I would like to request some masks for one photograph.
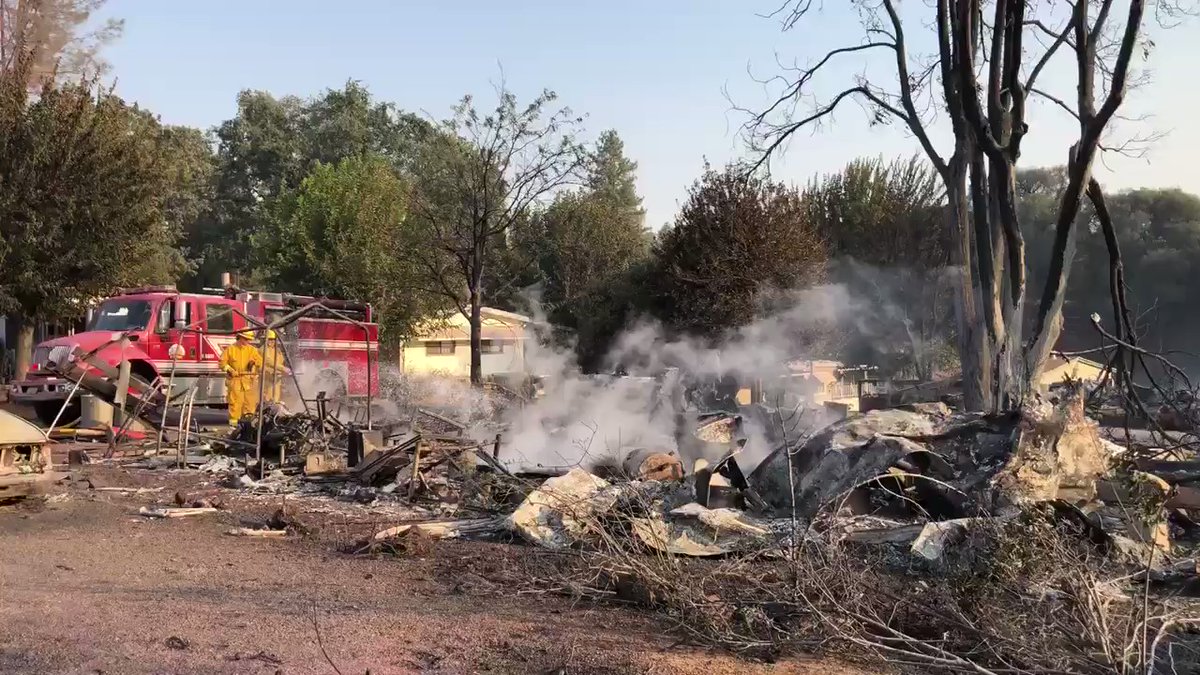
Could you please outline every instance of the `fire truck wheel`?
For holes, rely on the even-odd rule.
[[[147,385],[153,384],[158,376],[157,372],[152,365],[144,361],[131,361],[131,375],[138,377]]]
[[[62,407],[62,401],[40,401],[32,404],[38,420],[43,426],[50,426],[57,416],[59,426],[78,422],[82,414],[82,408],[79,399],[74,398],[59,418],[59,412]]]

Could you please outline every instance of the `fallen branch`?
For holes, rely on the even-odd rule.
[[[100,492],[108,492],[132,494],[139,494],[157,492],[161,491],[163,487],[144,487],[140,488],[120,487],[97,487],[92,490]]]
[[[478,534],[502,531],[505,527],[503,518],[481,518],[479,519],[469,519],[402,524],[377,532],[372,538],[377,541],[395,537],[406,533],[414,528],[434,538],[453,538],[471,534]]]
[[[226,530],[226,535],[237,536],[242,536],[264,538],[285,538],[288,534],[287,530],[280,530],[260,529],[241,527]]]
[[[317,614],[317,605],[315,600],[312,606],[312,621],[318,644],[321,652],[327,662],[337,675],[342,675],[341,671],[333,661],[325,649],[323,643],[320,632]]]
[[[417,413],[422,414],[447,424],[457,429],[462,430],[466,428],[465,424],[441,415],[425,409],[418,409]]]
[[[137,513],[145,517],[158,518],[177,518],[201,515],[212,513],[216,513],[220,510],[211,507],[191,508],[161,508],[141,507]]]

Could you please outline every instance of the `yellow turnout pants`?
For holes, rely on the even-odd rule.
[[[251,375],[238,375],[227,378],[227,397],[230,426],[236,426],[243,416],[255,414],[258,403],[258,378]]]

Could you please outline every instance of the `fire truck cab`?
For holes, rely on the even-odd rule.
[[[172,285],[127,290],[105,300],[92,310],[85,331],[37,344],[27,378],[11,384],[10,399],[32,405],[43,423],[51,423],[74,385],[46,370],[51,351],[59,347],[91,351],[111,342],[96,355],[112,367],[128,359],[132,374],[150,383],[161,377],[164,383],[172,377],[172,396],[195,388],[197,405],[225,406],[225,380],[217,364],[222,350],[236,339],[230,332],[253,326],[246,317],[268,324],[304,306],[319,302],[342,316],[318,307],[276,331],[305,398],[315,397],[320,390],[333,399],[352,399],[367,396],[368,381],[374,395],[378,390],[378,326],[372,322],[371,308],[367,304],[277,293],[230,291],[220,294],[179,293]],[[67,421],[79,417],[77,398],[63,416]],[[127,345],[112,341],[122,335],[129,337]]]

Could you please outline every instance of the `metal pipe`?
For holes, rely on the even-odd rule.
[[[114,404],[119,411],[122,426],[127,415],[126,404],[131,376],[131,367],[129,362],[124,353],[124,348],[126,343],[123,343],[121,359],[119,363],[116,396]]]
[[[177,458],[185,456],[184,448],[186,435],[185,432],[186,405],[186,400],[179,416],[177,443]],[[191,396],[191,392],[189,392],[189,397]]]
[[[261,451],[263,411],[265,407],[263,404],[263,395],[265,384],[265,353],[268,333],[264,331],[261,336],[260,343],[260,360],[263,364],[258,375],[259,382],[258,403],[256,413],[256,439],[255,443],[256,451],[256,458],[258,462],[260,477],[262,477]]]
[[[165,401],[170,401],[177,367],[178,349],[170,348],[172,359],[172,369],[168,380],[167,389],[165,396]],[[161,454],[161,450],[164,433],[164,429],[166,422],[166,414],[168,406],[164,405],[162,411],[157,437],[155,455]],[[172,347],[178,346],[182,350],[181,341]]]
[[[372,410],[373,399],[372,386],[373,382],[372,373],[371,355],[370,332],[368,327],[364,326],[364,342],[366,350],[367,386],[367,409],[366,413],[367,431],[372,430]]]
[[[311,304],[321,304],[327,309],[333,310],[368,311],[370,307],[369,303],[366,303],[358,301],[327,298],[319,298],[308,296],[300,296],[289,294],[282,294],[282,298],[283,302],[291,306],[305,306]]]
[[[119,443],[123,441],[127,434],[130,428],[142,415],[149,402],[148,398],[137,396],[137,404],[132,415],[125,415],[114,437],[114,443]],[[162,378],[155,378],[158,381]]]
[[[193,388],[190,393],[184,415],[186,421],[184,429],[185,429],[186,437],[190,438],[191,434],[192,416],[194,409],[194,402],[198,392],[197,389]],[[184,451],[184,456],[186,456],[186,447]]]

